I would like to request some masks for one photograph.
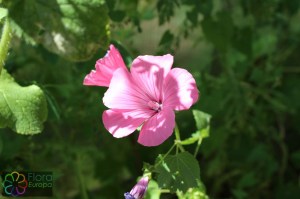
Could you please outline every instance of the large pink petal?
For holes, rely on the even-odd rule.
[[[121,109],[143,109],[145,108],[150,109],[147,104],[150,100],[148,98],[141,89],[137,87],[132,79],[132,77],[130,73],[129,73],[127,69],[126,69],[121,68],[116,70],[111,81],[109,88],[104,95],[103,100],[104,105],[108,107],[108,108]]]
[[[175,68],[170,71],[165,80],[163,88],[163,107],[167,107],[176,110],[185,110],[190,108],[198,99],[198,91],[195,80],[193,77],[187,70],[179,68]]]
[[[136,84],[143,90],[152,101],[160,102],[161,101],[161,97],[162,87],[164,79],[170,70],[172,66],[173,62],[173,56],[169,54],[162,56],[149,56],[151,55],[140,56],[135,59],[132,64],[131,71],[132,76],[135,81]]]
[[[138,140],[139,143],[145,146],[155,146],[159,145],[164,142],[167,138],[171,136],[174,128],[175,126],[175,115],[173,110],[169,109],[163,109],[163,110],[157,113],[148,120],[146,121],[142,127]]]
[[[115,70],[119,68],[126,68],[126,66],[118,50],[112,45],[110,45],[110,49],[105,56],[97,61],[95,66],[96,70],[92,70],[85,78],[83,83],[84,85],[101,86],[108,87],[110,83],[112,77]]]
[[[114,137],[119,138],[124,137],[130,134],[136,130],[143,122],[154,114],[154,112],[150,110],[127,110],[111,109],[103,112],[102,118],[105,127]]]

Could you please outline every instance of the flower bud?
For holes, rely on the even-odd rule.
[[[125,198],[126,199],[143,199],[143,197],[147,189],[148,184],[149,180],[149,178],[147,177],[142,177],[139,181],[132,189],[128,194],[128,192],[124,194]]]

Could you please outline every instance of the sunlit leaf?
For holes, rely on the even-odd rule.
[[[1,20],[5,17],[7,16],[7,9],[0,7],[0,20]]]
[[[186,193],[183,193],[181,190],[180,192],[178,189],[176,193],[179,199],[206,199],[210,198],[206,195],[205,190],[205,188],[202,182],[198,181],[198,187],[193,188],[189,188]]]
[[[42,91],[38,86],[34,85],[23,87],[17,84],[11,76],[3,68],[0,78],[0,128],[8,127],[20,134],[33,134],[40,133],[43,128],[43,123],[47,117],[47,106],[45,97]]]
[[[161,191],[156,181],[152,180],[150,180],[146,193],[145,199],[160,199]]]

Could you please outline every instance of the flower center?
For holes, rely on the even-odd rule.
[[[153,101],[149,101],[147,105],[153,110],[158,111],[160,111],[162,107],[162,104],[160,104],[157,102]]]

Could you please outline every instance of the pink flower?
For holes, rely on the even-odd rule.
[[[142,177],[139,181],[132,189],[129,194],[128,192],[124,194],[125,198],[126,199],[142,199],[147,189],[148,184],[149,180],[149,178],[147,177]]]
[[[108,87],[112,78],[114,71],[120,68],[126,69],[126,66],[120,54],[116,48],[115,48],[111,43],[110,48],[104,58],[98,59],[95,66],[96,70],[92,70],[85,78],[83,83],[84,85],[95,86],[101,86]]]
[[[198,92],[195,81],[192,75],[184,69],[178,68],[171,69],[173,62],[173,56],[168,54],[163,56],[151,56],[147,55],[138,57],[132,62],[131,73],[126,68],[120,68],[115,71],[108,89],[103,98],[103,103],[110,109],[103,112],[103,122],[105,127],[114,137],[119,138],[127,136],[135,131],[138,127],[142,125],[138,140],[139,143],[145,146],[156,146],[162,143],[172,134],[175,124],[175,117],[174,110],[185,110],[190,108],[198,99]]]

